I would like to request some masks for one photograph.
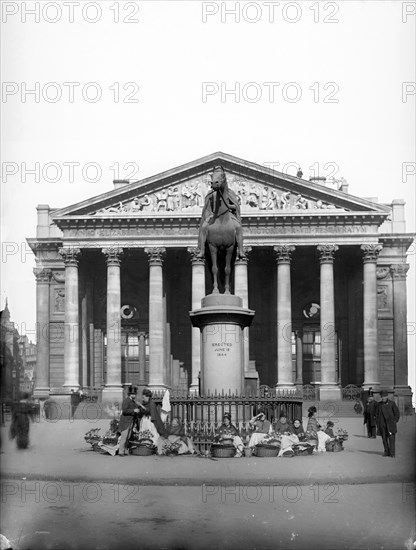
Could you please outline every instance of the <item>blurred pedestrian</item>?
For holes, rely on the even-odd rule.
[[[384,390],[380,392],[381,401],[378,403],[377,412],[377,425],[378,433],[382,438],[384,449],[384,457],[395,457],[395,436],[397,432],[397,422],[399,421],[400,415],[399,409],[394,401],[388,399],[388,392]]]
[[[29,445],[29,439],[30,421],[34,422],[34,409],[32,404],[29,400],[29,394],[24,391],[19,402],[13,404],[12,411],[12,418],[9,435],[11,440],[16,439],[17,449],[26,449]]]

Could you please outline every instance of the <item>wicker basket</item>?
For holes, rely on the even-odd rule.
[[[339,452],[344,450],[343,443],[344,442],[340,441],[334,440],[336,441],[331,441],[326,444],[326,451],[329,452]]]
[[[263,444],[257,444],[256,447],[256,453],[257,457],[277,457],[277,454],[278,456],[280,450],[280,446],[271,445]]]
[[[231,445],[227,445],[213,444],[211,447],[211,453],[214,458],[230,458],[234,457],[236,449]]]
[[[294,444],[293,449],[295,456],[302,456],[311,455],[313,454],[314,446],[312,445],[301,444],[299,445],[295,445]],[[306,447],[302,449],[300,447]]]
[[[137,444],[136,446],[131,449],[131,454],[138,456],[148,456],[153,455],[155,451],[154,448],[147,445],[141,444]]]
[[[219,444],[223,446],[233,446],[233,438],[225,438],[220,440]]]
[[[101,448],[98,444],[99,443],[94,443],[93,446],[93,451],[97,452],[101,454],[107,454],[107,451]]]

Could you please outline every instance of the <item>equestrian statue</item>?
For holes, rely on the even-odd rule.
[[[202,258],[206,257],[206,248],[209,249],[212,267],[213,287],[213,294],[219,293],[218,281],[219,277],[219,266],[225,262],[223,277],[220,271],[220,279],[224,281],[224,294],[230,294],[230,278],[233,264],[236,258],[241,259],[245,257],[243,246],[243,234],[239,201],[235,192],[228,187],[225,172],[221,166],[216,166],[211,175],[211,189],[206,196],[201,218],[199,233],[197,257]]]

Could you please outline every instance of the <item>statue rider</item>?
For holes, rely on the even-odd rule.
[[[226,190],[223,197],[224,201],[230,212],[231,218],[235,221],[237,226],[236,231],[236,238],[238,249],[238,258],[244,258],[243,241],[243,237],[240,206],[237,194],[227,186],[226,177],[224,170],[221,166],[216,166],[211,175],[211,189],[206,196],[201,218],[198,241],[198,250],[197,257],[202,258],[205,256],[205,246],[209,225],[215,222],[215,199],[217,190]]]

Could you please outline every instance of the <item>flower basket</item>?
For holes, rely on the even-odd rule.
[[[98,444],[99,443],[94,443],[92,447],[93,447],[93,451],[102,454],[107,454],[107,451],[101,448]]]
[[[280,446],[275,445],[261,444],[257,444],[255,448],[256,448],[256,453],[257,457],[277,457],[277,454],[278,456],[280,450]]]
[[[284,457],[294,457],[295,455],[294,451],[290,448],[288,448],[284,450],[281,456]]]
[[[220,438],[219,443],[222,445],[229,446],[233,446],[233,441],[234,441],[233,437],[223,437],[225,438]]]
[[[236,451],[233,445],[212,444],[211,449],[211,453],[214,458],[230,458],[234,457]]]
[[[146,444],[140,444],[142,443],[135,445],[131,450],[131,454],[135,455],[136,456],[150,456],[154,454],[155,450],[155,448]]]
[[[312,455],[313,453],[314,447],[313,445],[305,444],[299,444],[297,445],[293,445],[293,449],[295,456],[303,456]]]

